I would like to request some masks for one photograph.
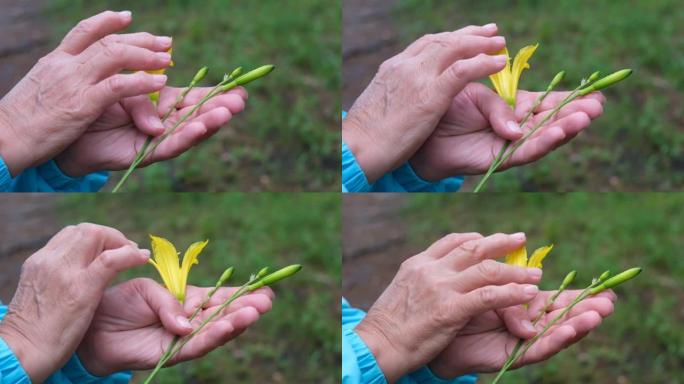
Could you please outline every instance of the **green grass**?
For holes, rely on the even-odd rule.
[[[265,265],[275,268],[295,263],[303,263],[304,269],[295,276],[275,286],[276,297],[273,309],[242,336],[199,360],[163,370],[158,383],[209,383],[260,382],[287,383],[302,382],[335,383],[340,376],[340,261],[339,226],[340,208],[339,197],[334,194],[264,194],[255,195],[241,194],[158,194],[108,196],[82,195],[66,198],[62,203],[61,216],[65,224],[87,221],[116,227],[142,246],[149,244],[148,233],[167,237],[182,251],[192,242],[205,239],[211,240],[190,275],[190,283],[197,285],[213,285],[224,269],[232,264],[236,269],[232,282],[242,282]],[[141,276],[151,277],[160,281],[152,266],[143,266],[124,274],[120,280]]]
[[[134,15],[134,23],[130,30],[173,36],[176,67],[168,71],[171,85],[186,86],[200,66],[207,65],[213,70],[205,81],[207,85],[217,84],[224,74],[239,66],[249,69],[268,63],[277,64],[277,70],[268,77],[247,87],[251,94],[247,110],[233,120],[229,127],[201,146],[190,151],[168,166],[158,164],[138,173],[136,178],[127,186],[127,191],[162,191],[173,190],[196,191],[246,191],[339,190],[339,114],[341,10],[339,4],[312,0],[298,0],[285,3],[276,0],[237,2],[222,0],[113,1],[55,0],[50,12],[56,42],[81,19],[107,9],[131,9]]]
[[[645,269],[638,278],[616,289],[619,298],[613,315],[606,319],[599,328],[578,344],[545,362],[509,373],[505,382],[509,384],[524,383],[684,383],[681,367],[684,363],[684,334],[681,330],[684,314],[680,308],[684,296],[684,259],[681,251],[684,247],[684,218],[681,214],[684,196],[679,194],[579,194],[559,195],[539,194],[491,195],[487,198],[473,195],[458,195],[433,197],[417,196],[410,200],[403,217],[409,227],[412,243],[422,248],[446,233],[477,231],[484,234],[525,231],[528,237],[528,249],[552,243],[556,245],[544,264],[543,289],[556,289],[568,271],[578,270],[575,286],[582,287],[606,269],[616,273],[633,266],[640,266]],[[483,382],[488,382],[494,377],[488,375]]]
[[[512,52],[529,43],[539,42],[540,46],[531,62],[532,68],[523,75],[520,88],[535,90],[543,89],[558,71],[567,70],[565,85],[568,89],[597,69],[606,74],[621,68],[633,68],[636,72],[629,80],[605,91],[608,98],[604,115],[573,142],[535,164],[496,175],[489,184],[488,191],[506,190],[551,191],[657,191],[678,190],[684,187],[684,133],[681,129],[684,119],[684,38],[684,9],[679,0],[645,0],[623,1],[601,0],[560,0],[556,1],[524,0],[513,1],[497,0],[477,1],[401,0],[398,9],[396,26],[401,29],[402,40],[406,45],[426,33],[457,29],[466,25],[496,22]]]

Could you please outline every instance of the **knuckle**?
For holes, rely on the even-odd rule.
[[[483,287],[479,292],[479,299],[482,304],[487,307],[492,307],[490,306],[496,305],[495,304],[497,300],[497,296],[495,291],[493,287]]]
[[[466,78],[467,74],[467,69],[465,65],[464,65],[462,61],[458,61],[449,67],[449,74],[453,80],[462,80]]]
[[[118,76],[113,76],[107,80],[107,85],[111,93],[117,94],[121,92],[126,87],[122,78]]]
[[[480,259],[484,257],[484,250],[481,241],[468,241],[459,246],[459,247],[464,253],[469,254],[471,258],[476,259]]]
[[[91,20],[83,20],[78,23],[74,29],[74,32],[81,34],[89,34],[93,33],[96,27],[94,22]]]
[[[491,260],[485,260],[479,264],[477,268],[481,276],[487,281],[494,282],[498,281],[501,277],[502,273],[501,264],[495,261]]]

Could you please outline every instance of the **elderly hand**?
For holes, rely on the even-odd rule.
[[[175,335],[188,335],[192,330],[187,319],[206,296],[209,289],[188,286],[186,302],[183,306],[164,288],[151,279],[135,279],[113,287],[106,292],[98,308],[91,325],[78,350],[78,355],[89,372],[101,376],[124,370],[134,370],[151,369],[156,365]],[[270,311],[274,295],[270,288],[262,288],[254,292],[239,298],[226,308],[224,313],[210,323],[182,349],[180,353],[170,361],[171,365],[184,361],[200,357],[232,340],[257,321],[262,313]],[[235,291],[235,288],[221,288],[193,322],[195,327],[208,316]]]
[[[396,168],[409,159],[431,134],[439,121],[449,108],[453,99],[468,83],[500,71],[506,64],[506,56],[490,56],[505,48],[505,38],[496,35],[497,25],[491,24],[484,26],[470,26],[457,31],[425,36],[412,44],[401,53],[383,63],[372,82],[355,102],[343,124],[342,137],[355,155],[369,182],[373,182],[384,174]]]
[[[500,258],[526,244],[524,234],[497,234],[486,237],[473,233],[449,235],[436,242],[425,251],[403,262],[396,276],[355,329],[374,355],[389,383],[433,360],[473,319],[489,311],[527,303],[539,293],[536,284],[540,281],[542,273],[540,269],[526,269],[497,262],[491,259]]]
[[[0,153],[12,175],[16,176],[27,168],[41,164],[59,154],[85,132],[89,125],[98,119],[106,109],[124,98],[147,94],[164,88],[167,78],[163,75],[153,75],[142,72],[121,75],[122,70],[140,71],[166,68],[172,59],[166,51],[170,49],[172,42],[169,37],[159,37],[144,33],[111,35],[129,26],[132,19],[130,12],[115,13],[108,11],[83,21],[68,34],[57,49],[40,60],[36,65],[0,102]]]
[[[450,107],[437,126],[433,133],[410,161],[413,168],[424,179],[434,181],[457,175],[482,174],[486,172],[507,140],[516,141],[524,135],[518,124],[531,109],[539,93],[519,91],[515,111],[491,89],[479,83],[471,83],[453,99]],[[532,135],[499,170],[529,163],[539,159],[572,139],[602,114],[605,98],[598,92],[571,102],[561,110],[557,116]],[[524,128],[529,129],[551,112],[568,94],[567,92],[552,92],[536,110]]]
[[[18,358],[32,382],[42,382],[51,374],[64,365],[76,349],[87,329],[104,290],[113,277],[120,271],[146,263],[150,255],[149,251],[140,249],[117,230],[92,224],[82,224],[65,228],[53,237],[44,247],[29,258],[23,265],[18,288],[9,306],[7,315],[0,324],[0,335]]]
[[[481,373],[498,371],[504,364],[519,339],[529,339],[537,333],[530,321],[536,318],[554,292],[547,291],[539,294],[529,305],[528,309],[518,306],[496,311],[488,311],[472,319],[449,345],[430,365],[434,373],[443,378],[452,378],[468,373],[476,372]],[[606,291],[583,301],[571,310],[565,319],[559,322],[537,341],[513,367],[517,368],[547,359],[586,336],[589,332],[598,326],[604,318],[612,314],[616,295],[611,291]],[[561,294],[548,313],[545,313],[537,324],[539,331],[552,320],[578,295],[581,291],[566,291]]]
[[[138,96],[124,99],[110,107],[88,129],[79,139],[55,159],[60,168],[67,174],[73,177],[79,177],[96,171],[128,169],[148,136],[158,136],[165,131],[159,120],[174,104],[181,88],[167,87],[161,90],[158,108],[151,101],[147,95]],[[244,110],[248,95],[244,88],[237,88],[225,94],[214,98],[203,106],[194,117],[188,120],[161,144],[157,149],[142,165],[146,165],[176,157],[214,134],[236,114]],[[190,92],[179,109],[172,113],[166,123],[167,128],[171,128],[174,122],[181,118],[209,92],[211,88],[199,88]]]

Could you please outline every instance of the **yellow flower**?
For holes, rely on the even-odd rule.
[[[546,256],[552,249],[554,245],[549,245],[536,249],[528,260],[526,248],[524,246],[517,250],[509,254],[505,257],[505,261],[507,264],[514,265],[522,267],[537,268],[542,268],[542,261]]]
[[[208,242],[208,240],[191,244],[185,254],[181,265],[179,261],[178,253],[172,243],[166,239],[150,235],[153,255],[149,261],[158,271],[166,287],[181,303],[184,302],[187,283],[187,279],[190,269],[193,265],[198,263],[198,256]]]
[[[163,68],[161,69],[144,71],[147,73],[154,75],[164,74],[167,68]],[[149,94],[150,99],[156,104],[158,102],[160,93],[159,92],[155,92]],[[172,55],[173,53],[173,48],[169,49],[168,53]],[[168,67],[172,67],[175,65],[173,61],[173,59]]]
[[[524,70],[530,68],[528,62],[536,50],[539,44],[525,46],[516,55],[511,66],[509,52],[505,48],[498,54],[507,56],[508,60],[505,68],[500,72],[490,76],[490,79],[494,86],[497,92],[511,107],[515,107],[519,80]]]

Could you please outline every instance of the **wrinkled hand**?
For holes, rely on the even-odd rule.
[[[150,255],[149,251],[140,249],[117,230],[93,224],[80,224],[65,228],[57,234],[40,250],[27,259],[23,266],[17,290],[9,306],[7,315],[0,324],[0,336],[10,347],[33,382],[42,382],[51,374],[64,365],[76,349],[87,329],[105,288],[118,272],[146,263]]]
[[[497,25],[492,24],[485,26],[470,26],[454,32],[448,32],[422,37],[396,56],[384,62],[373,80],[355,102],[343,123],[342,133],[344,142],[350,147],[370,183],[382,176],[407,161],[432,133],[438,122],[447,111],[453,99],[468,83],[500,71],[506,64],[506,56],[491,56],[505,48],[505,39],[497,34]]]
[[[533,299],[539,293],[536,285],[541,279],[541,270],[534,268],[521,268],[493,261],[524,245],[525,234],[506,235],[500,234],[483,237],[478,234],[451,234],[436,242],[425,251],[403,262],[396,276],[355,329],[374,355],[388,382],[392,383],[403,375],[416,369],[434,359],[472,319],[491,310],[523,304]]]
[[[87,333],[78,349],[78,355],[89,372],[101,376],[124,370],[136,370],[151,369],[156,365],[175,335],[186,335],[193,331],[187,319],[206,296],[209,289],[188,286],[186,302],[183,306],[164,288],[151,279],[134,279],[108,289],[103,297]],[[260,315],[270,311],[274,295],[270,288],[262,288],[236,300],[198,334],[170,361],[170,365],[200,357],[234,339],[259,319]],[[234,292],[236,288],[221,288],[193,322],[195,328]]]
[[[131,74],[121,74],[122,70],[141,71],[165,68],[171,63],[171,57],[166,51],[171,48],[172,40],[167,37],[159,37],[144,33],[113,35],[127,27],[132,21],[131,14],[126,12],[118,13],[107,11],[81,22],[65,38],[57,49],[41,59],[21,81],[0,101],[0,152],[12,175],[16,176],[27,168],[41,164],[60,153],[73,142],[109,107],[123,98],[146,94],[160,90],[166,83],[166,76],[138,72]]]
[[[499,371],[520,339],[529,339],[537,333],[530,321],[536,318],[554,292],[546,291],[540,293],[529,305],[529,309],[519,306],[484,313],[474,318],[464,327],[450,344],[430,365],[434,373],[443,378],[452,378],[468,373],[476,372],[482,373]],[[583,338],[601,323],[602,319],[610,315],[613,311],[616,295],[611,291],[605,291],[597,295],[584,300],[570,311],[566,317],[555,325],[528,350],[526,354],[512,366],[516,368],[545,360]],[[564,291],[536,325],[539,331],[559,314],[582,291]]]
[[[151,101],[147,95],[138,96],[124,99],[110,107],[96,120],[80,138],[55,159],[57,163],[64,172],[73,177],[80,177],[95,171],[128,169],[148,136],[158,136],[166,130],[159,119],[170,109],[174,107],[176,99],[182,89],[167,87],[161,90],[158,108]],[[161,143],[154,153],[143,162],[142,166],[176,157],[214,134],[236,114],[244,110],[248,92],[243,88],[237,88],[206,103],[195,115],[180,126],[174,133]],[[212,88],[199,88],[190,92],[179,109],[175,110],[165,123],[168,130],[209,92]]]
[[[552,92],[534,112],[534,114],[521,130],[518,124],[532,107],[540,93],[519,91],[515,112],[494,91],[479,83],[471,83],[453,99],[450,107],[437,126],[434,132],[411,160],[411,165],[422,178],[433,181],[456,175],[469,175],[485,173],[507,140],[515,141],[540,121],[567,96],[568,92]],[[568,142],[588,126],[592,120],[602,115],[605,98],[599,93],[594,93],[570,103],[562,109],[556,117],[547,123],[527,140],[499,170],[526,164],[538,160],[560,146]]]

